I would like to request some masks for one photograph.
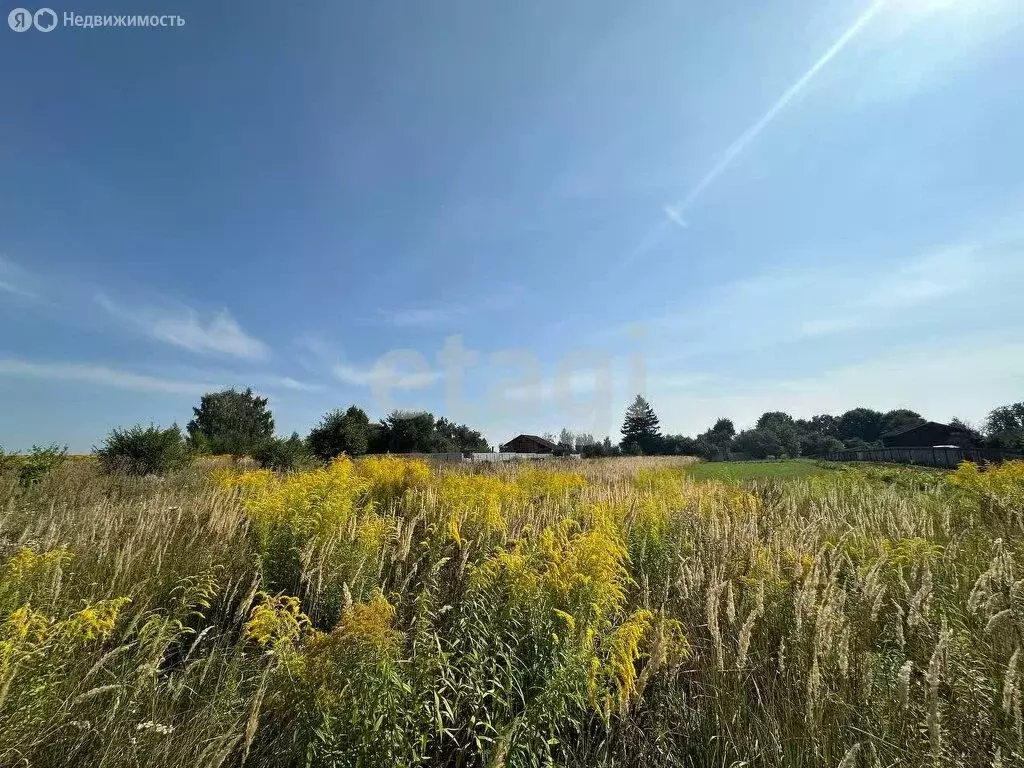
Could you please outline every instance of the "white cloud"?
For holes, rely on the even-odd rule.
[[[269,380],[269,385],[297,391],[308,392],[319,392],[325,388],[321,385],[308,383],[299,381],[293,378],[285,376],[286,377],[274,377]]]
[[[498,312],[512,307],[522,298],[523,290],[516,285],[497,285],[488,290],[485,300],[478,297],[467,297],[462,300],[448,301],[444,304],[411,306],[394,309],[378,309],[377,314],[385,324],[401,328],[421,328],[454,325],[484,314]]]
[[[31,281],[31,275],[25,270],[4,256],[0,255],[0,292],[6,293],[24,298],[31,299],[37,298],[37,294],[25,285]]]
[[[0,279],[0,291],[9,293],[26,298],[35,298],[35,294],[12,283]]]
[[[343,363],[336,363],[331,369],[333,374],[338,380],[350,385],[362,387],[380,387],[399,390],[420,389],[426,387],[442,378],[442,372],[430,370],[404,371],[397,366],[384,361],[379,361],[372,366],[362,368]]]
[[[734,354],[849,334],[879,334],[899,329],[931,327],[946,332],[952,311],[965,312],[968,322],[985,319],[968,308],[1007,303],[1024,288],[1024,265],[1019,244],[994,241],[940,248],[909,257],[893,255],[887,260],[844,257],[841,264],[769,270],[706,289],[694,305],[678,311],[594,334],[590,342],[602,348],[619,345],[628,350],[644,347],[653,354],[672,355],[678,362],[691,356]],[[990,312],[993,328],[1005,326],[1006,322]]]
[[[379,315],[386,324],[398,327],[430,327],[452,323],[468,314],[467,308],[456,306],[432,307],[408,308],[393,310],[379,310]]]
[[[175,310],[152,307],[130,310],[115,304],[105,296],[99,294],[96,298],[97,303],[113,316],[129,323],[155,338],[166,343],[203,354],[213,353],[253,360],[265,359],[269,354],[269,349],[263,342],[245,333],[226,309],[205,318],[197,311],[189,307],[181,307]]]
[[[496,396],[509,401],[550,401],[558,397],[583,395],[602,390],[606,393],[610,393],[613,383],[611,371],[599,371],[575,372],[562,376],[549,377],[533,383],[519,383],[497,388]]]
[[[94,364],[61,362],[51,363],[42,363],[13,359],[0,359],[0,375],[54,380],[73,381],[132,390],[194,395],[217,389],[216,384],[169,379],[145,375]]]
[[[868,360],[824,370],[819,373],[786,379],[737,380],[723,377],[683,393],[654,384],[651,388],[651,398],[667,431],[695,434],[708,428],[717,417],[731,417],[739,427],[751,426],[763,412],[780,409],[800,418],[819,413],[840,413],[859,405],[884,410],[907,406],[934,420],[944,421],[956,416],[979,422],[992,407],[1019,400],[1024,388],[1024,342],[962,337],[939,346],[898,349]]]
[[[326,387],[297,380],[291,377],[268,374],[240,374],[236,372],[217,370],[211,371],[182,367],[166,370],[163,375],[142,374],[92,363],[66,362],[35,362],[17,359],[0,359],[0,376],[14,376],[80,382],[131,390],[194,395],[222,389],[228,386],[242,387],[248,384],[259,390],[286,390],[311,393],[323,391]]]
[[[826,286],[820,287],[833,303],[831,307],[816,309],[820,316],[807,318],[799,327],[799,334],[809,336],[822,336],[894,322],[893,313],[907,313],[940,301],[970,294],[986,282],[1000,279],[1001,275],[995,265],[985,263],[974,247],[961,247],[928,254],[906,265],[887,271],[868,270],[866,275],[844,271],[823,275],[836,289],[826,292]]]

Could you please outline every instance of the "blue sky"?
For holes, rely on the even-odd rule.
[[[377,418],[393,407],[429,409],[479,426],[495,444],[517,433],[571,428],[616,436],[624,407],[638,389],[647,393],[668,432],[696,433],[724,415],[748,426],[764,410],[784,409],[798,416],[853,407],[913,407],[931,418],[980,420],[992,406],[1024,399],[1024,9],[1017,0],[767,0],[761,3],[593,0],[534,2],[315,3],[284,9],[279,3],[100,2],[56,12],[181,14],[184,28],[0,30],[0,71],[4,71],[0,165],[0,444],[9,450],[55,441],[86,452],[115,424],[186,422],[202,391],[248,385],[270,397],[279,432],[306,431],[328,409],[357,402]]]

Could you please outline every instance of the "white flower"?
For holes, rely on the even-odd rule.
[[[151,721],[147,721],[138,724],[136,727],[136,731],[152,730],[162,735],[168,735],[174,732],[174,727],[169,725],[165,725]]]

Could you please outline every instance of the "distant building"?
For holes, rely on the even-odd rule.
[[[499,451],[503,452],[535,454],[554,454],[560,452],[560,448],[556,443],[539,436],[524,434],[520,434],[499,447]]]
[[[930,421],[899,429],[884,434],[880,437],[885,447],[916,447],[957,446],[961,444],[963,439],[963,432],[952,426]]]

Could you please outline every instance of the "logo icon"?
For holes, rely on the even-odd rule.
[[[16,8],[11,10],[8,16],[8,23],[11,29],[16,32],[24,32],[33,26],[33,14],[29,11],[23,8]]]
[[[33,20],[36,28],[42,32],[51,32],[57,25],[57,17],[55,12],[49,8],[41,8],[35,12]]]

